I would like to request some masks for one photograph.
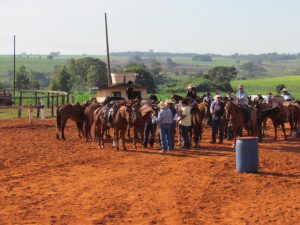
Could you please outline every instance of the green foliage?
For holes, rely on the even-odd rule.
[[[171,69],[177,66],[177,63],[173,62],[172,58],[167,58],[166,61],[167,66],[170,70]]]
[[[204,79],[205,78],[217,83],[222,83],[227,82],[227,83],[236,78],[237,72],[236,68],[234,67],[230,67],[218,66],[209,70],[208,74],[204,75]]]
[[[197,61],[210,62],[212,61],[212,59],[210,55],[202,55],[198,54],[192,57],[193,62],[194,61]]]
[[[84,89],[87,86],[92,87],[97,86],[99,87],[104,85],[107,84],[107,75],[106,64],[100,60],[96,58],[90,57],[84,57],[86,58],[75,59],[71,59],[68,65],[72,76],[72,82],[74,86],[75,89],[79,89],[80,90]]]
[[[16,89],[30,89],[30,85],[29,72],[27,71],[25,66],[21,66],[16,72]]]
[[[156,93],[156,85],[155,85],[153,77],[149,71],[143,67],[135,66],[131,66],[133,67],[128,67],[126,70],[126,72],[133,72],[138,74],[136,78],[136,84],[143,86],[147,88],[147,92],[150,93]]]
[[[251,62],[246,62],[248,63],[244,63],[241,67],[241,68],[245,74],[245,75],[249,77],[253,77],[257,75],[264,75],[267,70],[265,68],[258,66]]]
[[[72,87],[71,79],[71,75],[66,66],[64,66],[55,76],[53,80],[52,79],[51,84],[50,86],[51,90],[56,90],[61,91],[70,92],[70,91]]]
[[[283,84],[278,84],[276,87],[276,91],[278,94],[282,92],[281,91],[285,88],[287,87]]]

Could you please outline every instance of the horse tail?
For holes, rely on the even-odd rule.
[[[58,105],[56,112],[56,125],[57,131],[56,135],[57,139],[59,139],[59,135],[61,128],[61,119],[59,111],[60,107]]]

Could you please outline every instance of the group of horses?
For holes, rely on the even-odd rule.
[[[57,131],[56,138],[65,140],[64,130],[68,119],[75,121],[78,131],[78,136],[85,139],[85,141],[98,141],[98,148],[104,148],[105,138],[110,137],[109,132],[112,128],[114,133],[113,146],[118,151],[120,142],[123,151],[127,150],[125,141],[127,132],[128,138],[131,138],[130,131],[133,131],[133,147],[137,147],[138,140],[143,141],[144,129],[147,122],[154,116],[158,116],[158,109],[157,107],[158,101],[156,96],[151,96],[153,104],[149,105],[140,100],[131,100],[127,101],[121,98],[107,97],[103,103],[91,102],[87,102],[84,104],[65,104],[58,107],[56,118]],[[271,119],[275,133],[274,141],[277,139],[277,128],[281,126],[286,140],[285,122],[289,122],[291,130],[291,136],[295,136],[298,132],[300,120],[300,102],[290,103],[279,102],[271,104],[263,103],[261,101],[249,99],[249,118],[246,118],[244,110],[232,99],[225,97],[223,99],[225,106],[225,112],[222,118],[225,139],[230,131],[233,135],[233,146],[238,136],[242,136],[244,129],[248,136],[257,136],[261,142],[266,134],[266,123],[267,119]],[[208,124],[211,119],[210,106],[211,102],[203,101],[202,97],[190,101],[191,113],[191,121],[190,136],[195,148],[199,148],[205,124]],[[185,98],[174,94],[172,97],[178,114],[180,115],[181,106],[177,103]],[[178,140],[182,140],[178,131],[179,136]]]

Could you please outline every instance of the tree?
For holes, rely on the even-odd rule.
[[[244,72],[246,76],[254,77],[256,75],[264,75],[264,74],[267,70],[265,68],[258,66],[251,62],[246,62],[248,63],[244,63],[241,67],[241,68]]]
[[[204,75],[204,79],[205,78],[217,83],[230,83],[230,81],[236,78],[238,72],[237,71],[235,67],[230,67],[218,66],[209,70],[208,74]]]
[[[99,87],[103,85],[104,83],[102,81],[103,77],[99,76],[100,73],[101,75],[101,71],[99,71],[99,67],[98,67],[94,65],[93,65],[88,69],[87,78],[87,86],[90,87]]]
[[[286,88],[287,87],[283,84],[278,84],[276,87],[276,91],[279,95],[281,93],[282,89]]]
[[[71,92],[70,91],[72,87],[71,79],[71,75],[69,71],[68,71],[66,66],[64,66],[60,71],[60,72],[56,74],[53,80],[52,80],[50,88],[53,90],[58,90],[67,92]]]
[[[88,76],[89,70],[92,74],[92,70],[94,74],[94,82],[97,77],[97,83],[93,82],[94,85],[100,86],[104,84],[107,84],[107,75],[106,64],[100,60],[96,58],[89,57],[85,57],[77,60],[73,59],[71,59],[68,65],[71,76],[72,83],[73,83],[75,88],[79,89],[83,89],[85,86],[89,86],[92,79],[88,80]],[[89,69],[93,66],[95,68],[91,69]],[[91,79],[91,76],[91,74],[89,75]]]
[[[26,69],[26,67],[22,65],[21,68],[20,66],[16,73],[16,89],[30,89],[30,84],[29,73]]]
[[[198,54],[192,57],[193,62],[194,61],[198,61],[211,62],[212,60],[212,59],[210,55],[202,55]]]
[[[153,77],[149,71],[143,67],[135,66],[131,66],[133,67],[127,67],[126,72],[133,72],[138,74],[136,78],[136,84],[143,86],[144,86],[147,88],[147,92],[150,93],[156,93],[157,89],[155,84],[154,81]]]
[[[177,66],[178,65],[174,62],[173,61],[171,58],[167,58],[166,60],[167,66],[170,70],[171,69]]]

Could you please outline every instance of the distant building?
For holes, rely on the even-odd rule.
[[[99,88],[96,92],[96,98],[98,102],[102,102],[104,101],[106,97],[110,96],[115,97],[122,97],[126,99],[127,99],[126,90],[128,88],[128,84],[126,84],[130,81],[132,81],[134,85],[133,86],[134,92],[136,97],[140,97],[143,99],[147,98],[147,91],[146,87],[143,87],[135,84],[135,82],[137,74],[135,73],[112,73],[111,76],[112,84]]]

